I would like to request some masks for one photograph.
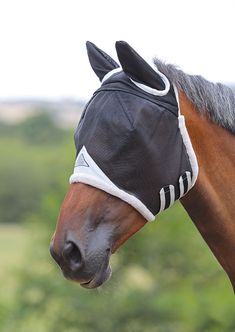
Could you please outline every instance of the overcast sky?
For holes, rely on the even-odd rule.
[[[89,39],[116,59],[114,44],[116,40],[125,40],[150,62],[152,56],[157,56],[165,61],[179,65],[185,72],[200,74],[213,81],[231,82],[235,80],[235,48],[234,44],[235,30],[235,0],[202,0],[192,1],[188,0],[122,1],[101,0],[97,1],[61,0],[0,0],[0,99],[12,97],[81,98],[88,98],[99,85],[99,81],[90,68],[86,54],[85,41]]]

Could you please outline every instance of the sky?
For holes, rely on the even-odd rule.
[[[97,1],[61,0],[0,0],[0,99],[15,98],[48,98],[59,99],[63,98],[88,99],[99,85],[99,80],[92,71],[87,57],[85,45],[86,40],[90,40],[116,60],[115,45],[115,40],[126,40],[143,57],[150,62],[155,55],[166,62],[175,64],[190,74],[200,74],[212,81],[235,82],[235,48],[234,44],[235,20],[235,0],[199,0],[195,1],[187,0],[179,0],[111,1],[101,0]]]

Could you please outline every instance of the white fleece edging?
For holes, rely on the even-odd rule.
[[[112,195],[117,197],[126,202],[135,208],[143,217],[149,221],[154,221],[155,217],[141,201],[136,197],[122,190],[115,185],[103,172],[94,161],[87,151],[84,145],[77,157],[75,164],[74,172],[70,178],[70,184],[74,183],[79,182],[87,184],[102,190]],[[80,163],[81,155],[83,160],[85,160],[88,165],[89,166],[85,166]]]
[[[144,91],[150,94],[157,96],[165,96],[169,91],[170,87],[170,83],[168,79],[164,74],[159,71],[157,67],[152,65],[149,62],[149,64],[151,67],[162,80],[165,85],[165,89],[163,90],[158,90],[150,87],[144,84],[137,82],[129,77],[130,80],[138,87]]]
[[[103,78],[101,82],[101,84],[104,82],[114,74],[122,71],[123,69],[121,67],[117,67],[119,68],[116,68],[108,72]]]

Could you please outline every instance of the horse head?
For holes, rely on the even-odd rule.
[[[67,278],[77,281],[85,288],[94,288],[99,286],[110,277],[109,258],[123,243],[149,221],[154,220],[156,215],[170,206],[188,192],[194,186],[198,172],[197,161],[184,122],[184,117],[180,114],[177,90],[164,74],[149,64],[125,42],[116,42],[116,48],[120,65],[108,55],[88,41],[87,47],[90,64],[102,83],[100,88],[96,91],[86,106],[75,133],[75,143],[77,153],[74,172],[70,178],[70,187],[61,208],[56,229],[51,242],[50,252]]]

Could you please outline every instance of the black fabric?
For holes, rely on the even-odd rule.
[[[153,96],[143,91],[134,85],[124,71],[113,75],[107,80],[102,85],[96,92],[87,106],[75,134],[75,140],[77,155],[84,145],[90,155],[100,168],[113,183],[121,189],[138,198],[155,215],[160,211],[160,200],[159,193],[162,188],[171,185],[175,187],[175,199],[179,198],[179,178],[187,171],[192,173],[190,162],[178,126],[178,106],[173,88],[164,96]],[[170,195],[166,194],[166,204],[170,205]]]
[[[149,86],[158,90],[164,90],[165,86],[161,78],[157,75],[155,70],[132,48],[129,44],[123,41],[116,41],[116,48],[118,57],[124,71],[128,76],[137,81],[145,84]]]
[[[86,44],[87,50],[88,55],[91,66],[96,74],[100,80],[101,81],[106,74],[112,70],[119,67],[119,65],[107,54],[92,43],[88,41]]]

